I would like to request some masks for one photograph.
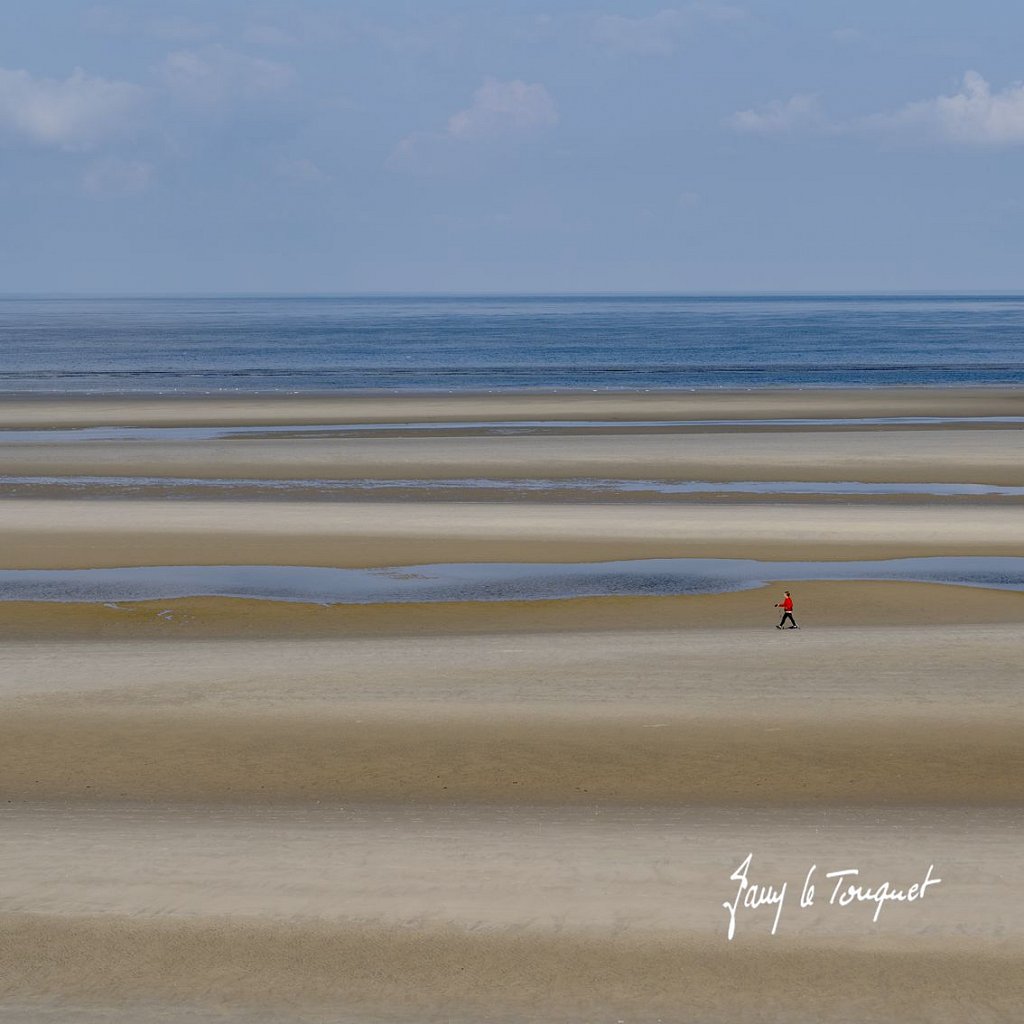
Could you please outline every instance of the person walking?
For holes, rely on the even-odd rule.
[[[783,614],[780,622],[777,626],[778,629],[786,628],[785,625],[787,618],[791,624],[788,628],[793,629],[799,628],[793,616],[794,603],[789,591],[787,590],[782,602],[776,603],[774,607],[783,609]]]

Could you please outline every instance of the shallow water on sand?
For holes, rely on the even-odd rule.
[[[757,588],[767,583],[819,580],[886,580],[938,583],[1004,590],[1024,590],[1024,557],[927,557],[869,561],[768,562],[736,559],[653,559],[571,564],[502,563],[457,563],[362,569],[263,565],[155,566],[68,570],[0,570],[0,601],[120,602],[202,596],[215,596],[325,604],[540,600],[603,596],[658,596],[717,593]]]
[[[905,416],[889,417],[719,419],[572,420],[566,419],[469,420],[265,425],[212,425],[153,427],[123,425],[38,429],[0,429],[0,444],[26,444],[113,441],[152,441],[171,442],[232,439],[246,437],[308,436],[339,437],[369,433],[448,433],[469,432],[487,434],[500,434],[595,430],[696,428],[845,427],[972,425],[1024,425],[1024,416]]]
[[[877,482],[845,481],[681,481],[569,478],[565,479],[469,478],[431,479],[297,479],[153,477],[73,475],[63,476],[9,476],[0,476],[0,486],[12,494],[16,491],[44,487],[75,491],[85,489],[135,493],[153,490],[175,490],[197,492],[252,490],[298,492],[417,490],[436,492],[479,490],[483,491],[612,493],[793,495],[873,496],[880,495],[915,495],[946,497],[994,496],[1001,497],[1024,497],[1024,486],[965,483]]]

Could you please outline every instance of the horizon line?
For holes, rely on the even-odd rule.
[[[851,298],[1024,298],[1024,290],[919,289],[903,290],[872,289],[851,291],[819,289],[804,291],[793,290],[621,291],[548,290],[540,291],[415,291],[250,291],[76,291],[72,290],[0,292],[0,301],[17,299],[152,299],[202,298],[303,299],[375,299],[398,298],[426,299],[443,298],[460,299],[509,298]]]

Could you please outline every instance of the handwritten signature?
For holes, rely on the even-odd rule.
[[[827,901],[828,905],[844,908],[861,903],[875,903],[873,922],[877,922],[886,902],[914,902],[923,898],[929,887],[940,884],[942,879],[933,877],[934,864],[930,864],[922,880],[905,887],[899,887],[887,880],[871,885],[864,885],[859,881],[860,871],[856,868],[847,868],[826,872],[823,878],[834,880]],[[735,935],[738,915],[741,910],[756,910],[762,907],[776,907],[770,934],[776,934],[788,890],[788,882],[776,884],[752,881],[750,876],[754,853],[750,853],[730,875],[730,880],[739,883],[734,899],[721,904],[728,914],[728,940],[732,940]],[[807,871],[799,900],[799,909],[805,909],[814,905],[817,892],[815,880],[818,867],[816,863]]]

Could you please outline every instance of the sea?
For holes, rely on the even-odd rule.
[[[1012,386],[1024,384],[1024,295],[688,295],[528,295],[520,296],[350,296],[0,297],[0,393],[178,393],[182,394],[544,390],[831,388],[855,386]]]

